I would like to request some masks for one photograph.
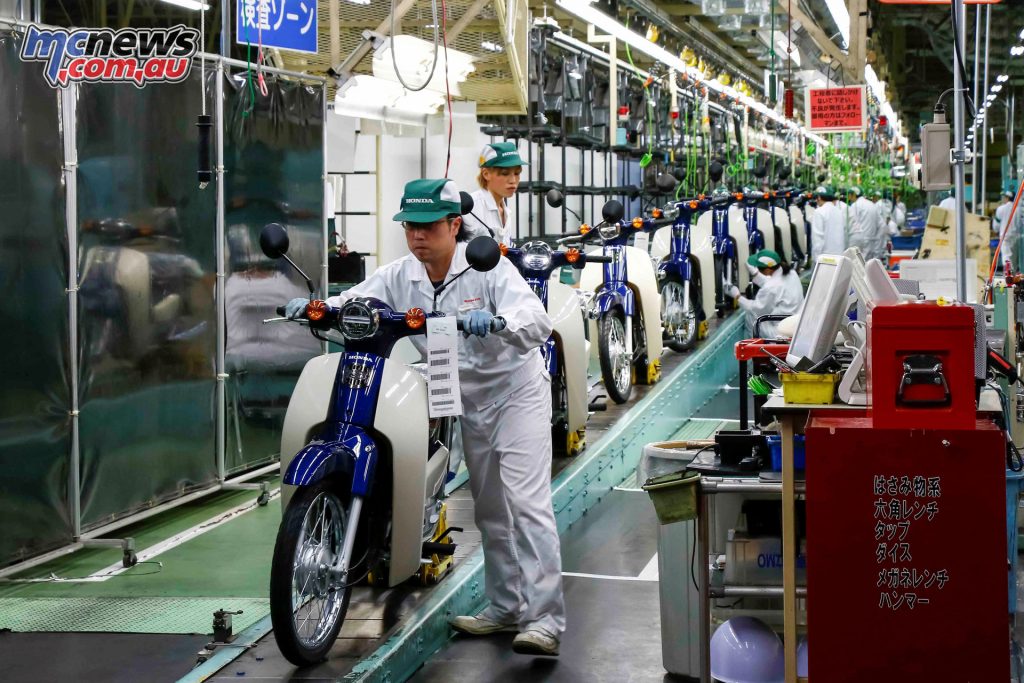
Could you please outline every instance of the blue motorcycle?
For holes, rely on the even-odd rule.
[[[609,258],[600,272],[591,268],[584,268],[580,285],[581,291],[595,291],[591,314],[596,319],[597,355],[604,386],[613,401],[620,404],[628,400],[634,382],[653,384],[660,379],[661,325],[656,275],[648,254],[644,251],[628,245],[632,233],[645,229],[643,219],[638,218],[628,224],[622,222],[623,208],[620,202],[612,200],[602,207],[603,222],[593,227],[582,225],[580,234],[561,238],[559,242],[601,243],[603,255]]]
[[[296,666],[310,665],[326,658],[345,619],[353,585],[367,578],[375,585],[394,586],[417,574],[424,583],[436,582],[450,570],[455,547],[447,524],[444,494],[453,426],[451,417],[429,418],[428,381],[422,372],[391,357],[395,344],[404,338],[427,333],[427,319],[445,315],[421,310],[396,311],[376,298],[352,298],[338,308],[311,299],[301,319],[276,318],[267,321],[306,325],[317,339],[343,341],[344,352],[316,356],[307,363],[297,383],[284,422],[281,447],[283,516],[275,544],[270,581],[270,607],[274,636],[283,655]],[[477,237],[465,250],[469,268],[487,272],[501,260],[498,246],[488,237]],[[261,233],[261,247],[268,257],[285,259],[302,274],[287,255],[288,237],[283,227],[271,223]],[[503,329],[504,319],[494,318],[492,330]],[[441,370],[431,365],[430,382]],[[312,297],[313,283],[304,275]],[[440,385],[430,393],[451,389]],[[440,293],[453,279],[437,288]]]
[[[503,247],[502,251],[523,276],[526,282],[542,301],[553,323],[553,332],[541,349],[547,371],[551,379],[552,401],[552,441],[556,454],[571,455],[579,454],[585,444],[585,428],[588,414],[587,359],[580,351],[586,348],[586,320],[574,289],[558,282],[551,283],[551,275],[566,265],[581,270],[588,263],[610,263],[611,257],[586,253],[572,246],[563,252],[554,250],[544,241],[530,241],[518,248]]]
[[[714,258],[710,245],[706,241],[694,248],[691,229],[694,215],[711,209],[712,201],[702,196],[675,202],[663,210],[655,209],[647,223],[648,228],[654,229],[668,221],[670,228],[656,232],[651,249],[651,255],[656,264],[661,298],[661,318],[665,342],[673,351],[682,352],[693,347],[699,339],[707,334],[707,314],[714,306],[713,262]],[[702,276],[709,277],[706,288]]]

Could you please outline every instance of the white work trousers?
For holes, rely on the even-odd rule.
[[[551,388],[546,375],[538,373],[533,379],[492,403],[468,409],[461,418],[463,442],[475,509],[475,521],[481,533],[484,552],[485,594],[491,603],[483,615],[495,621],[519,625],[520,630],[541,629],[558,638],[565,630],[565,613],[561,573],[560,543],[552,506],[551,485]]]

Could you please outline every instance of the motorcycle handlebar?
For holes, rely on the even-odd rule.
[[[507,322],[502,316],[495,316],[490,323],[490,332],[499,332],[503,330],[507,327]],[[457,329],[460,331],[464,331],[464,318],[457,318]]]
[[[286,315],[285,306],[278,306],[275,310],[278,316],[282,316],[283,317]]]
[[[589,263],[609,263],[613,262],[613,257],[609,256],[599,255],[587,255],[585,260]]]

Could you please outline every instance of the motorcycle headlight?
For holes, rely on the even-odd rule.
[[[366,303],[357,299],[353,299],[347,302],[342,306],[338,325],[340,331],[349,340],[359,340],[371,337],[376,333],[379,327],[379,314]]]
[[[523,253],[522,263],[527,269],[534,270],[544,270],[550,265],[552,252],[550,246],[543,242],[535,241],[525,244],[522,249]]]
[[[599,227],[599,233],[604,240],[609,240],[618,237],[620,233],[620,227],[618,223],[614,223],[610,224],[605,224]]]

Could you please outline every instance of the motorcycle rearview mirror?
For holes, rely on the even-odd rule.
[[[500,260],[501,256],[501,251],[497,242],[488,236],[478,236],[469,242],[466,248],[466,258],[469,265],[450,279],[435,288],[433,298],[433,311],[437,310],[437,298],[446,288],[468,271],[473,270],[480,272],[486,272],[495,268]]]
[[[264,226],[260,235],[260,246],[263,252],[268,258],[275,259],[281,258],[287,253],[289,246],[289,238],[287,232],[284,227],[277,223],[271,223]]]
[[[564,202],[564,195],[557,189],[553,188],[546,193],[546,201],[549,206],[553,208],[560,208]]]
[[[656,187],[663,193],[669,193],[674,192],[679,183],[677,179],[670,173],[662,173],[657,176],[655,182]]]
[[[622,219],[624,215],[624,207],[618,200],[611,200],[606,202],[602,208],[602,217],[604,221],[610,224],[616,223]]]
[[[467,244],[466,255],[467,261],[471,269],[481,272],[486,272],[494,269],[500,260],[501,256],[500,247],[494,239],[486,236],[478,236]]]
[[[719,161],[713,161],[709,167],[709,174],[713,183],[719,183],[724,175],[724,167]]]
[[[767,167],[763,164],[759,164],[753,171],[754,176],[759,179],[762,179],[766,177],[768,173]]]
[[[791,168],[788,166],[784,166],[778,173],[778,179],[783,182],[789,178],[791,174]]]
[[[287,254],[289,247],[289,239],[286,229],[278,223],[271,223],[264,226],[260,234],[260,245],[263,252],[267,257],[273,259],[284,258],[299,274],[305,281],[311,297],[315,292],[316,288],[313,282],[305,273]]]
[[[460,191],[460,200],[461,206],[460,211],[461,215],[466,215],[470,214],[475,206],[475,203],[472,196],[468,193],[464,191]]]

